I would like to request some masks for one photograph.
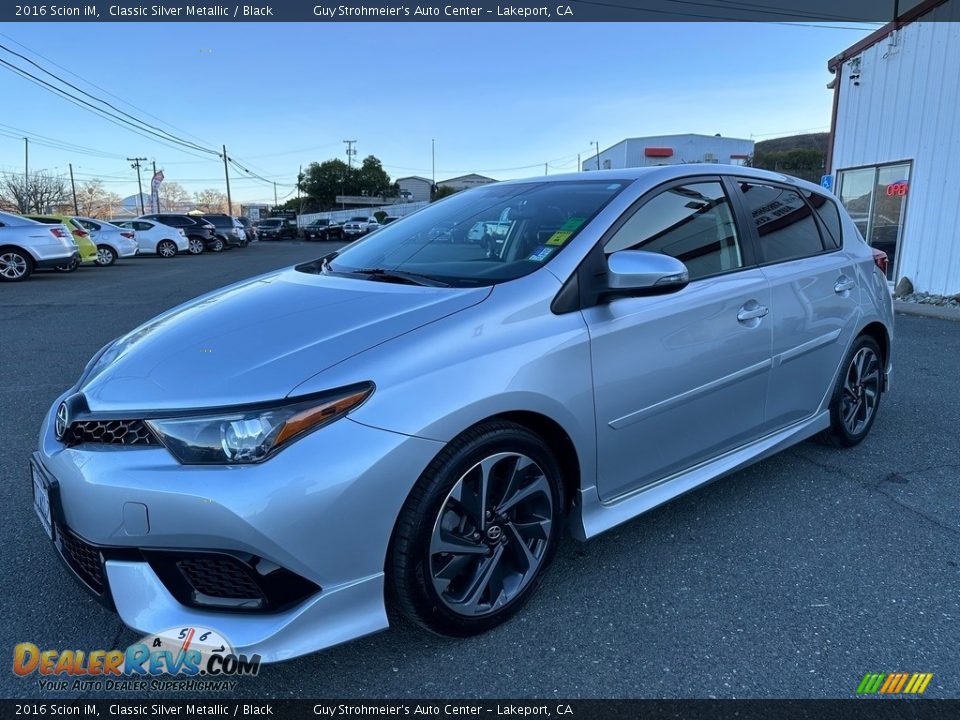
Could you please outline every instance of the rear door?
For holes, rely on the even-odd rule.
[[[653,297],[624,297],[582,310],[590,333],[598,448],[598,492],[605,501],[684,470],[754,439],[762,429],[773,333],[767,314],[770,303],[768,281],[755,263],[735,222],[728,192],[719,178],[699,177],[662,186],[617,227],[604,246],[604,254],[630,249],[660,252],[682,259],[690,272],[691,283],[679,292]]]
[[[832,387],[837,370],[857,328],[859,316],[857,276],[853,262],[842,250],[839,218],[832,200],[820,194],[773,182],[739,179],[736,183],[746,213],[753,221],[750,228],[763,274],[770,283],[773,336],[772,364],[764,424],[765,431],[774,431],[813,415]]]

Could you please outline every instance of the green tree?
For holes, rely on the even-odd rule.
[[[299,191],[304,195],[302,199],[305,212],[326,210],[336,207],[336,196],[343,195],[391,196],[394,187],[380,160],[372,155],[364,159],[359,168],[349,168],[347,164],[336,158],[319,163],[315,162],[308,165],[298,178]]]
[[[454,194],[458,192],[455,188],[445,185],[440,185],[438,186],[434,186],[431,192],[431,201],[435,201]]]

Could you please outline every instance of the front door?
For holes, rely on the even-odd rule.
[[[771,356],[770,295],[768,282],[741,242],[727,194],[719,180],[695,180],[672,185],[647,200],[606,242],[605,254],[630,248],[666,253],[686,263],[692,282],[680,292],[654,297],[621,298],[583,310],[591,338],[598,448],[598,491],[606,501],[686,469],[754,439],[761,429]]]

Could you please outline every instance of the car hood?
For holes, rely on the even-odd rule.
[[[279,400],[308,378],[374,346],[485,300],[491,288],[433,288],[304,273],[291,268],[245,281],[208,294],[166,312],[118,339],[81,379],[79,386],[91,411],[157,410],[212,407]]]

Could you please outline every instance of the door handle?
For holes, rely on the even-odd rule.
[[[737,317],[738,321],[743,322],[764,317],[769,313],[768,307],[757,304],[753,302],[744,305],[739,311]]]
[[[845,276],[841,276],[837,281],[834,289],[836,293],[840,294],[852,290],[856,286],[856,282],[852,279],[848,278]]]

